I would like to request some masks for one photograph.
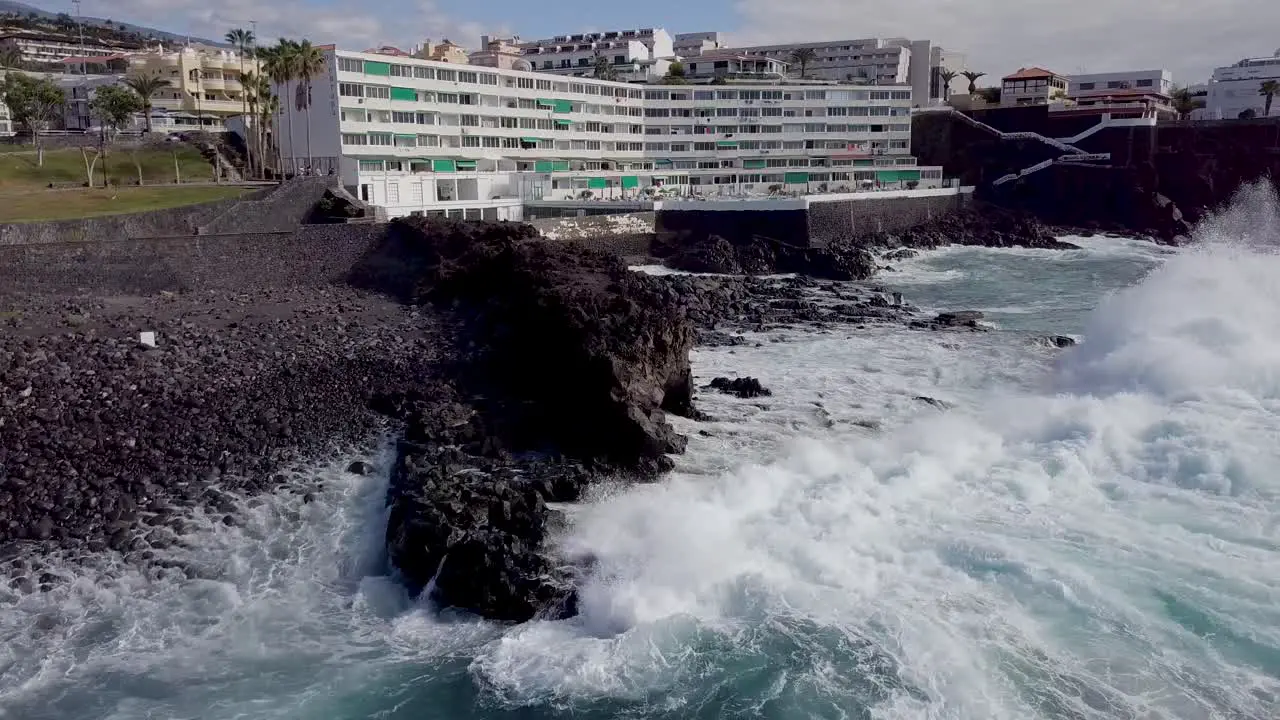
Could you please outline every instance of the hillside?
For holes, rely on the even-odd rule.
[[[99,18],[86,16],[82,18],[87,31],[91,28],[96,29],[104,39],[120,42],[138,42],[158,40],[168,42],[184,42],[188,40],[188,36],[145,26],[137,25],[108,18]],[[20,18],[18,25],[26,25],[22,21],[35,20],[44,27],[30,29],[48,29],[59,16],[67,13],[52,11],[14,0],[0,0],[0,25],[14,25],[15,23],[2,17],[7,14]],[[191,41],[212,45],[225,46],[226,42],[209,40],[203,38],[189,37]]]

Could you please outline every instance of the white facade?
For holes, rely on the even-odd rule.
[[[940,168],[918,168],[910,152],[910,87],[737,85],[719,86],[644,86],[342,51],[326,51],[327,71],[313,81],[310,121],[291,104],[278,132],[288,167],[333,168],[357,197],[386,208],[389,217],[420,213],[442,213],[477,219],[520,219],[523,200],[560,200],[588,196],[605,199],[667,193],[714,195],[768,192],[772,187],[818,191],[865,187],[939,186]]]
[[[606,57],[619,72],[631,72],[636,68],[656,60],[674,58],[673,38],[662,28],[643,28],[645,29],[562,35],[547,39],[520,43],[524,58],[535,71],[566,75],[589,76],[594,70],[597,57]]]
[[[1072,97],[1091,94],[1104,94],[1108,91],[1123,90],[1135,90],[1155,92],[1164,95],[1170,95],[1174,88],[1173,79],[1170,71],[1162,69],[1073,75],[1069,77],[1068,95]]]
[[[1242,60],[1234,65],[1215,69],[1205,100],[1206,106],[1200,116],[1209,119],[1234,119],[1246,110],[1253,110],[1258,118],[1264,115],[1265,99],[1259,92],[1262,83],[1268,81],[1280,81],[1280,49],[1274,56]],[[1280,95],[1273,100],[1272,115],[1280,114]]]
[[[946,69],[958,72],[966,69],[964,55],[946,51],[927,40],[914,41],[903,38],[871,38],[865,39],[794,43],[725,49],[726,52],[769,57],[790,63],[793,74],[800,73],[800,66],[791,60],[792,52],[804,48],[812,49],[816,56],[805,69],[806,76],[813,78],[883,85],[910,84],[918,105],[927,105],[947,98],[938,73]],[[951,89],[956,89],[963,80],[952,80]]]
[[[108,56],[133,49],[137,46],[105,44],[87,37],[82,43],[79,38],[52,33],[21,30],[10,30],[5,32],[0,32],[0,47],[12,47],[20,53],[23,62],[34,66],[49,65],[51,69],[63,59],[69,57],[99,57]]]

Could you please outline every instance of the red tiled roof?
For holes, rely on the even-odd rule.
[[[1058,77],[1057,73],[1038,67],[1033,67],[1029,68],[1021,68],[1016,72],[1003,78],[1005,80],[1044,79],[1054,77]]]

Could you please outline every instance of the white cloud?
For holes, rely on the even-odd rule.
[[[504,28],[488,30],[477,23],[458,20],[447,15],[431,0],[353,6],[349,3],[328,4],[298,0],[116,0],[111,0],[111,18],[145,25],[180,34],[219,40],[231,28],[251,28],[250,21],[256,21],[259,42],[269,42],[278,37],[306,38],[317,44],[335,43],[342,47],[356,49],[386,44],[408,47],[430,39],[437,42],[445,38],[468,47],[477,47],[481,33],[501,34]],[[407,13],[413,22],[402,21]]]
[[[970,67],[998,77],[1024,66],[1039,65],[1067,74],[1132,69],[1169,68],[1179,83],[1203,81],[1214,66],[1229,64],[1245,56],[1271,55],[1280,41],[1280,3],[1276,0],[1220,0],[1215,4],[1194,0],[914,0],[792,0],[734,0],[741,27],[733,36],[734,44],[898,36],[930,40],[949,49],[967,53]]]

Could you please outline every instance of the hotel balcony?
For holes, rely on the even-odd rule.
[[[206,77],[202,78],[198,85],[207,91],[218,91],[225,90],[227,86],[225,80],[220,76],[215,77]]]

